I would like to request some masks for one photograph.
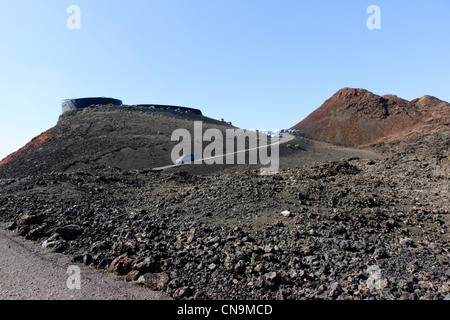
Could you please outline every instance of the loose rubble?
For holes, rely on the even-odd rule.
[[[448,299],[450,292],[449,249],[449,176],[435,171],[446,159],[432,156],[422,157],[405,154],[374,160],[353,159],[321,163],[313,163],[282,171],[275,176],[261,176],[258,170],[200,176],[179,172],[167,174],[145,170],[124,171],[102,167],[0,180],[0,220],[9,223],[10,230],[49,249],[74,256],[72,261],[104,269],[135,285],[165,292],[175,299]]]

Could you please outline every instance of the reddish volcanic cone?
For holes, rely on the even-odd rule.
[[[363,89],[345,88],[340,90],[329,99],[320,107],[293,128],[301,131],[310,139],[346,146],[355,147],[376,143],[382,140],[403,136],[410,131],[416,132],[419,127],[423,129],[423,125],[431,121],[448,124],[448,116],[444,116],[450,111],[449,104],[434,97],[427,96],[411,101],[404,100],[394,95],[379,96]]]

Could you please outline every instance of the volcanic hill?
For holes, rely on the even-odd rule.
[[[55,172],[61,172],[86,167],[99,166],[109,166],[126,170],[139,169],[146,169],[171,164],[171,150],[178,142],[171,142],[171,134],[175,129],[182,128],[190,130],[192,135],[194,121],[202,121],[204,130],[212,127],[222,130],[234,128],[229,124],[200,115],[181,113],[163,110],[151,110],[145,107],[125,106],[118,107],[98,106],[89,108],[84,111],[75,111],[63,114],[56,125],[30,141],[27,145],[0,161],[0,178],[11,177],[18,177]]]
[[[309,138],[334,144],[355,147],[359,147],[387,142],[399,142],[440,132],[448,132],[450,123],[450,104],[435,97],[425,96],[409,101],[393,95],[386,95],[380,96],[363,89],[345,88],[340,90],[302,121],[292,127],[299,130]]]

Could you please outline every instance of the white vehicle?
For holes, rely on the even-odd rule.
[[[180,157],[180,158],[176,160],[176,164],[180,164],[191,163],[193,160],[194,162],[194,155],[190,154],[192,155],[184,155]]]
[[[280,139],[284,136],[280,133],[274,133],[276,134],[271,134],[271,137],[276,138],[280,138]]]

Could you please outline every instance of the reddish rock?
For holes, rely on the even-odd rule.
[[[133,257],[129,257],[125,255],[122,255],[113,260],[109,268],[110,271],[118,275],[125,275],[131,271],[132,267],[132,263],[133,263],[135,259]]]

